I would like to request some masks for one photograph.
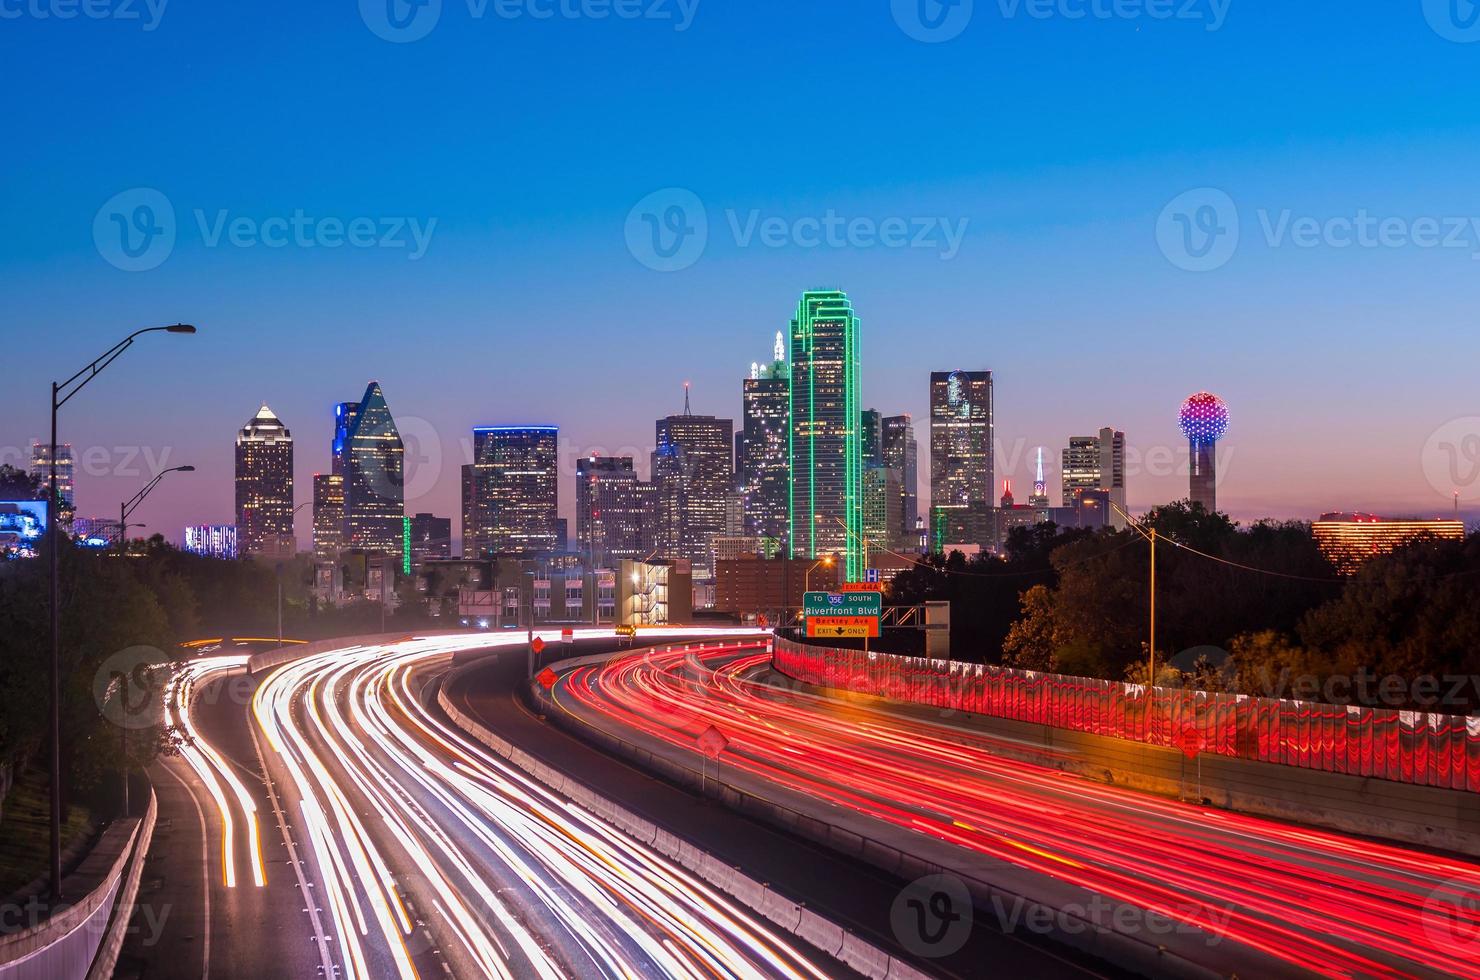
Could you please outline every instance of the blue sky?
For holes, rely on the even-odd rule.
[[[1183,395],[1211,388],[1232,406],[1220,503],[1237,516],[1310,516],[1333,508],[1412,513],[1448,508],[1440,461],[1449,445],[1466,503],[1480,498],[1465,436],[1480,436],[1476,338],[1480,107],[1474,98],[1480,46],[1443,3],[1185,3],[1186,18],[1158,19],[1128,0],[1122,17],[1072,16],[1113,3],[977,1],[957,37],[931,44],[910,37],[912,3],[699,2],[682,32],[677,1],[631,0],[665,19],[571,16],[531,19],[547,0],[444,0],[430,33],[404,44],[376,36],[376,2],[214,4],[172,0],[157,18],[142,1],[98,0],[109,17],[58,19],[66,0],[0,0],[5,180],[0,182],[0,332],[28,367],[11,375],[0,440],[8,453],[45,433],[46,387],[138,325],[191,319],[197,338],[149,337],[67,408],[62,435],[101,460],[78,482],[81,511],[106,513],[147,478],[118,448],[199,467],[146,503],[140,518],[175,538],[186,522],[231,520],[231,437],[265,400],[296,435],[300,500],[327,465],[333,403],[358,397],[371,377],[428,444],[410,508],[456,514],[457,472],[472,425],[542,421],[561,425],[567,454],[651,447],[654,418],[679,408],[687,379],[698,411],[737,416],[740,380],[809,287],[846,288],[864,322],[864,402],[924,419],[929,370],[990,368],[997,373],[998,472],[1027,483],[1032,449],[1113,424],[1140,455],[1179,451],[1174,414]],[[627,245],[628,216],[647,195],[676,187],[697,198],[710,231],[702,255],[678,272],[654,272]],[[1240,231],[1238,248],[1212,271],[1189,272],[1158,243],[1169,204],[1200,187],[1226,194]],[[174,214],[175,244],[154,268],[128,272],[109,262],[110,201],[131,216],[141,187],[158,191]],[[802,247],[793,232],[830,214],[871,224],[940,222],[965,234],[948,257],[938,229],[922,248],[853,243]],[[301,213],[317,243],[357,217],[397,247],[263,246],[262,234]],[[1132,472],[1130,502],[1142,507],[1185,494],[1185,482],[1169,468]],[[1364,215],[1390,225],[1386,243],[1341,247],[1343,225]],[[784,227],[780,248],[735,237],[751,218]],[[1321,225],[1306,248],[1277,230],[1303,220]],[[224,220],[242,222],[244,248],[211,233]],[[402,220],[431,233],[419,258]],[[1425,218],[1455,247],[1424,246]]]

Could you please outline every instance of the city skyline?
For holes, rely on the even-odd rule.
[[[62,115],[20,105],[13,129],[28,151],[5,188],[0,263],[11,273],[3,329],[39,368],[67,373],[73,349],[105,348],[120,329],[191,319],[202,334],[96,384],[129,411],[81,403],[63,420],[62,440],[112,453],[112,465],[77,468],[81,513],[108,514],[149,471],[124,466],[114,447],[137,447],[199,469],[192,487],[163,484],[138,515],[157,530],[230,519],[229,456],[218,437],[264,400],[291,421],[303,447],[323,446],[331,405],[378,377],[400,416],[419,419],[443,441],[441,467],[407,507],[455,514],[462,435],[474,424],[552,420],[563,426],[562,482],[591,450],[646,457],[649,427],[688,379],[700,410],[739,420],[734,371],[757,359],[757,338],[786,327],[776,310],[805,287],[843,287],[866,317],[871,344],[860,368],[869,407],[927,418],[921,377],[933,370],[988,368],[998,377],[999,478],[1030,486],[1031,451],[1113,423],[1138,453],[1178,444],[1173,406],[1190,391],[1215,390],[1239,408],[1237,428],[1219,448],[1220,503],[1236,517],[1310,517],[1329,510],[1449,511],[1449,495],[1424,473],[1449,423],[1477,416],[1465,366],[1480,352],[1467,313],[1480,297],[1469,249],[1295,244],[1296,221],[1453,219],[1480,213],[1480,197],[1446,162],[1463,150],[1480,109],[1454,93],[1474,48],[1448,42],[1414,9],[1240,9],[1214,32],[1175,22],[1002,19],[987,12],[950,44],[918,44],[881,7],[851,19],[764,1],[746,11],[705,8],[686,32],[608,22],[509,25],[511,34],[450,21],[417,45],[385,45],[349,10],[299,11],[291,33],[246,10],[170,10],[142,66],[110,22],[14,20],[11,71],[72,107]],[[751,217],[799,220],[840,217],[970,220],[957,253],[907,248],[740,244]],[[301,212],[309,217],[437,220],[428,249],[241,247],[206,235],[225,219],[260,223]],[[707,210],[710,241],[702,259],[672,274],[645,267],[627,248],[623,227],[638,201],[667,187],[691,190]],[[1157,242],[1159,218],[1180,196],[1206,187],[1237,205],[1242,235],[1236,255],[1218,269],[1194,273],[1172,263]],[[112,198],[138,187],[159,191],[175,212],[174,248],[156,268],[130,273],[100,254],[93,227]],[[850,131],[857,151],[827,169],[773,154],[816,110],[793,96],[799,71]],[[866,57],[900,65],[931,99],[882,78],[812,79],[800,46],[826,28]],[[21,381],[0,433],[0,448],[20,467],[47,428],[44,381]],[[633,104],[653,141],[572,180],[570,163],[592,139],[622,147],[626,124],[589,103]],[[554,64],[566,66],[571,84],[537,91],[482,130],[483,97]],[[1406,338],[1380,380],[1401,402],[1364,395],[1372,336]],[[1132,508],[1183,496],[1186,478],[1129,473]],[[1348,67],[1398,57],[1408,66],[1397,89]],[[650,106],[653,65],[696,80]],[[329,462],[300,449],[294,475],[301,494]],[[132,398],[147,371],[171,378],[169,398]],[[404,137],[366,153],[348,152],[390,120]],[[161,107],[157,126],[121,127],[140,99]],[[362,79],[351,95],[299,83],[323,77]],[[301,73],[261,80],[260,51]],[[191,65],[192,98],[179,101],[175,65]],[[736,51],[775,71],[729,72]],[[256,42],[208,61],[227,36]],[[1074,69],[1041,79],[1041,65],[1057,59]],[[1474,509],[1480,486],[1470,475],[1462,505]],[[457,152],[424,153],[458,132]],[[1166,80],[1206,77],[1216,85],[1179,87]],[[595,344],[599,324],[624,342]],[[128,76],[131,94],[98,82]],[[1274,43],[1271,65],[1249,66]],[[737,151],[725,135],[753,133]],[[1084,83],[1114,74],[1113,90]],[[393,56],[397,71],[369,70]],[[715,103],[734,115],[720,128]]]

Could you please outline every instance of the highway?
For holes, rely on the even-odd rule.
[[[207,884],[188,920],[210,949],[168,960],[156,956],[140,973],[146,976],[518,977],[615,976],[720,977],[823,977],[847,975],[838,965],[652,850],[556,795],[450,727],[428,703],[435,682],[457,652],[504,645],[524,653],[522,635],[474,634],[348,648],[308,655],[269,672],[248,699],[205,697],[245,668],[242,657],[201,657],[179,673],[168,690],[168,720],[185,735],[179,757],[166,761],[170,776],[179,777],[202,824]],[[267,922],[231,921],[243,895],[257,901],[276,894]],[[178,837],[184,802],[177,797],[169,822]]]
[[[712,725],[729,741],[720,756],[724,769],[779,792],[799,793],[957,848],[963,860],[984,857],[1168,917],[1207,937],[1207,961],[1214,965],[1252,954],[1283,973],[1332,976],[1480,976],[1480,865],[1458,858],[1167,800],[1088,781],[993,754],[993,738],[967,728],[763,683],[756,679],[770,663],[760,639],[739,651],[734,643],[695,651],[646,652],[566,673],[551,693],[558,706],[595,725],[695,758],[698,736]]]

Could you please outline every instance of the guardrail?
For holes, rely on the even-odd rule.
[[[132,914],[145,859],[151,840],[157,814],[157,799],[151,789],[149,804],[142,819],[116,821],[103,835],[75,872],[64,881],[64,894],[81,893],[81,897],[24,930],[0,936],[0,980],[101,980],[112,975]]]
[[[807,645],[776,637],[774,667],[794,679],[826,688],[1220,756],[1432,787],[1480,792],[1480,718],[1164,688],[980,665]]]

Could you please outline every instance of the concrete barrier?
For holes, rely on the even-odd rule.
[[[831,954],[864,976],[876,978],[898,977],[907,980],[926,980],[926,973],[857,937],[845,943],[844,930],[772,891],[768,886],[713,858],[707,852],[582,785],[578,780],[565,778],[460,710],[446,695],[446,689],[478,665],[474,662],[455,668],[440,682],[436,703],[464,733],[551,788],[638,839],[731,896],[781,928]],[[558,672],[580,665],[605,662],[612,654],[595,657],[583,657],[550,665]]]
[[[100,980],[111,976],[131,919],[145,856],[151,843],[158,803],[152,790],[144,817],[114,821],[74,872],[63,881],[63,895],[79,897],[28,929],[0,936],[0,980]]]

